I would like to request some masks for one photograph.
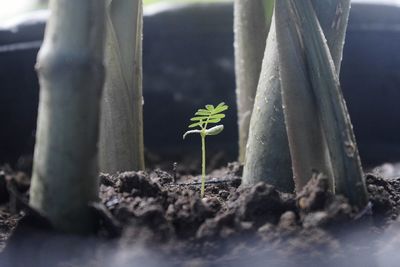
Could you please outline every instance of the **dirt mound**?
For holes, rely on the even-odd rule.
[[[327,179],[321,175],[313,177],[305,188],[297,196],[280,192],[270,185],[261,182],[248,188],[240,186],[241,167],[236,164],[231,164],[207,177],[205,198],[200,198],[199,177],[186,176],[176,177],[172,174],[159,170],[148,172],[127,172],[110,175],[100,174],[100,203],[95,205],[97,210],[102,215],[99,220],[98,239],[95,243],[91,242],[90,249],[98,252],[91,260],[99,264],[90,266],[104,266],[99,263],[104,260],[99,252],[110,244],[123,251],[138,246],[149,248],[162,259],[168,259],[164,264],[196,266],[246,265],[245,259],[251,259],[255,266],[259,262],[261,266],[267,262],[273,266],[287,266],[294,262],[304,264],[325,264],[325,266],[336,266],[346,263],[362,264],[368,261],[372,262],[381,244],[384,230],[393,223],[399,212],[400,190],[400,181],[396,179],[388,180],[372,175],[367,175],[367,183],[370,196],[370,205],[363,211],[355,211],[343,196],[336,196],[329,192]],[[0,238],[5,240],[19,219],[18,215],[11,215],[8,203],[0,214]],[[26,179],[21,179],[21,174],[9,172],[3,174],[6,185],[12,183],[20,195],[27,197]],[[351,257],[355,251],[367,256],[363,257]]]

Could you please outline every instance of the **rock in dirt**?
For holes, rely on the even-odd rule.
[[[346,198],[339,196],[332,201],[328,205],[325,210],[320,210],[304,214],[302,219],[304,228],[316,228],[318,227],[326,229],[337,228],[343,227],[342,226],[347,223],[351,223],[352,219],[354,219],[356,215],[353,211],[352,207],[348,203]]]
[[[314,228],[321,228],[325,229],[338,228],[344,223],[350,222],[356,215],[353,211],[346,198],[339,195],[332,194],[329,189],[329,181],[327,177],[321,174],[313,176],[310,180],[298,195],[297,199],[297,203],[303,227],[307,229]]]
[[[239,201],[242,201],[239,211],[240,216],[243,221],[252,221],[256,226],[260,226],[267,222],[273,223],[277,223],[281,215],[285,210],[286,206],[279,193],[273,186],[260,182],[251,188],[249,192],[241,195]]]
[[[385,179],[381,177],[371,174],[366,175],[367,189],[369,194],[369,198],[372,205],[372,210],[374,221],[379,224],[383,224],[387,222],[383,219],[390,216],[393,220],[397,217],[399,213],[399,206],[400,196],[398,192],[400,192],[400,178],[389,179]]]
[[[297,197],[298,203],[299,208],[304,211],[307,212],[321,210],[323,210],[328,203],[333,198],[333,194],[329,192],[329,181],[327,177],[322,175],[314,175],[306,185],[300,192]]]
[[[175,182],[176,179],[172,175],[167,172],[163,171],[159,169],[154,170],[156,171],[150,173],[150,179],[155,182],[161,184],[159,185],[164,185],[169,184]]]
[[[234,212],[227,212],[229,213],[220,214],[213,218],[207,219],[199,228],[196,234],[196,238],[202,240],[208,239],[209,240],[217,240],[220,238],[227,238],[231,236],[236,232],[238,223]]]
[[[193,191],[185,190],[181,196],[178,197],[174,203],[169,205],[166,216],[169,221],[171,222],[175,229],[178,238],[187,238],[195,235],[200,225],[208,218],[212,217],[214,214],[213,210],[202,201],[199,197],[198,193]]]
[[[116,185],[120,192],[130,193],[132,196],[136,196],[143,197],[143,196],[150,197],[157,197],[161,192],[160,187],[149,179],[144,172],[125,172],[118,175],[118,179]]]
[[[282,229],[289,230],[296,229],[298,226],[297,220],[297,216],[295,212],[291,211],[285,211],[287,212],[283,213],[279,220],[278,227]]]

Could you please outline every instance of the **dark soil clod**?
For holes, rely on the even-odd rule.
[[[285,210],[285,206],[277,190],[272,186],[268,185],[264,183],[258,183],[253,187],[246,193],[242,194],[240,199],[243,203],[240,207],[239,211],[241,219],[245,221],[249,221],[253,222],[256,226],[260,226],[265,223],[268,222],[275,224],[277,223],[281,215]]]
[[[134,198],[135,196],[142,197],[157,197],[161,191],[158,185],[147,178],[145,172],[125,172],[120,174],[119,174],[118,178],[116,182],[116,187],[120,193],[130,193]]]

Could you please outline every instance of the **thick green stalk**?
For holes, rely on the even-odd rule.
[[[340,73],[340,69],[342,60],[343,51],[348,21],[350,10],[350,0],[312,0],[312,4],[318,19],[321,28],[327,41],[328,46],[334,63],[337,75],[341,74]]]
[[[327,142],[333,171],[333,175],[336,183],[337,192],[348,198],[351,204],[361,209],[367,205],[368,200],[365,182],[358,151],[351,122],[341,90],[338,76],[328,47],[325,41],[325,38],[310,2],[306,0],[297,0],[292,2],[292,13],[302,41],[304,45],[304,50],[308,64],[309,75],[312,89],[316,99],[318,110]]]
[[[265,48],[266,41],[271,19],[265,15],[272,16],[273,4],[274,0],[234,0],[234,7],[235,57],[236,89],[238,112],[239,142],[239,161],[244,162],[247,140],[248,138],[249,124],[258,82],[261,70],[262,58]],[[271,10],[269,13],[267,9]]]
[[[32,181],[30,192],[30,205],[47,216],[55,228],[59,230],[76,233],[85,233],[93,231],[95,221],[88,206],[89,202],[98,201],[98,172],[97,153],[98,131],[101,94],[104,78],[103,56],[105,7],[103,1],[93,0],[53,0],[50,5],[51,16],[46,28],[44,42],[40,50],[36,67],[39,75],[40,87],[40,96],[33,170]]]
[[[243,171],[242,184],[247,185],[255,184],[260,181],[265,181],[277,187],[280,191],[293,192],[294,186],[288,142],[282,108],[281,86],[280,82],[278,48],[277,47],[275,21],[273,19],[270,32],[268,36],[260,78],[251,119],[246,153],[246,157]]]
[[[118,171],[135,170],[144,169],[143,128],[142,109],[143,101],[142,92],[142,0],[107,0],[107,13],[106,20],[107,24],[106,51],[106,57],[105,61],[107,74],[103,98],[100,137],[100,171],[111,173]]]
[[[251,121],[246,160],[243,173],[243,184],[253,184],[259,181],[265,181],[276,186],[283,191],[293,191],[291,164],[286,126],[283,117],[279,64],[276,35],[276,27],[283,28],[283,23],[275,25],[273,19],[265,53]],[[339,73],[349,9],[349,0],[328,0],[324,1],[312,0],[313,4],[328,42],[336,68],[337,73]],[[321,132],[314,126],[300,123],[295,127],[291,127],[293,147],[298,147],[296,155],[294,170],[297,190],[301,189],[311,176],[313,169],[317,170],[317,166],[325,166],[323,162],[327,157],[328,151],[324,152],[318,163],[311,167],[301,167],[311,163],[307,158],[315,156],[313,150],[307,152],[301,146],[313,142],[317,135],[322,139]],[[294,94],[293,100],[294,104],[285,107],[290,110],[293,106],[298,106],[300,102]],[[300,135],[303,132],[312,131],[317,131],[309,137]],[[298,117],[299,111],[286,112]],[[327,166],[324,171],[329,174],[331,169]],[[293,86],[298,90],[296,81]],[[295,116],[292,121],[299,121]],[[282,45],[287,45],[291,42],[287,42]],[[293,89],[288,92],[293,94]],[[313,114],[314,110],[308,113]]]
[[[202,169],[201,186],[201,198],[203,198],[205,194],[205,184],[206,166],[206,150],[205,141],[206,135],[202,131],[201,136],[202,154]]]
[[[325,141],[317,114],[317,108],[313,93],[309,87],[307,68],[303,55],[302,45],[300,41],[297,37],[297,30],[289,21],[288,17],[290,16],[288,8],[285,6],[286,0],[281,0],[276,3],[276,14],[277,36],[280,74],[281,80],[283,105],[285,106],[284,113],[292,163],[293,173],[297,191],[301,190],[311,177],[314,171],[322,172],[326,174],[330,177],[330,166],[326,166],[329,162],[325,148]]]

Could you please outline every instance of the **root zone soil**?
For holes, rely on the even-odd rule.
[[[0,266],[118,266],[323,266],[382,266],[379,261],[385,261],[389,252],[382,250],[389,243],[398,242],[393,237],[399,227],[395,220],[399,212],[400,202],[400,179],[387,180],[370,174],[366,177],[371,206],[363,211],[355,211],[342,196],[333,196],[328,190],[327,180],[321,176],[313,177],[297,198],[292,194],[279,192],[274,187],[264,183],[245,188],[240,186],[241,167],[235,162],[211,173],[207,178],[206,197],[199,199],[199,177],[157,170],[146,172],[130,172],[100,175],[100,202],[92,204],[93,211],[97,216],[99,224],[94,237],[76,237],[53,232],[47,220],[27,207],[29,180],[26,174],[5,168],[0,173]]]

